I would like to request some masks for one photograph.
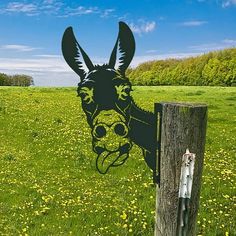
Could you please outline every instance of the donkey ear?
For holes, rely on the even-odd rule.
[[[123,22],[119,22],[119,31],[117,40],[112,52],[111,57],[110,55],[109,66],[112,68],[114,68],[116,63],[117,57],[117,48],[118,48],[120,55],[118,65],[118,70],[119,70],[121,74],[125,74],[125,72],[129,65],[134,55],[135,49],[135,42],[133,34],[128,25]]]
[[[86,73],[84,68],[83,67],[83,61],[89,71],[93,70],[94,66],[88,56],[84,51],[76,40],[76,39],[73,32],[72,27],[68,27],[65,31],[63,35],[62,42],[62,52],[65,59],[69,66],[79,75],[81,80],[84,78],[85,74]],[[82,54],[82,59],[81,57]]]

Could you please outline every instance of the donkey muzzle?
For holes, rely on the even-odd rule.
[[[93,147],[94,151],[98,154],[97,158],[96,163],[97,168],[100,173],[106,173],[110,167],[122,165],[128,157],[128,153],[132,146],[132,144],[128,136],[129,134],[129,130],[127,125],[125,122],[125,118],[114,110],[109,110],[105,111],[101,111],[95,118],[93,123],[94,125],[92,129],[93,143]]]

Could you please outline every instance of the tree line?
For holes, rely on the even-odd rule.
[[[26,75],[19,74],[15,75],[9,75],[2,73],[0,73],[0,86],[21,86],[26,87],[32,85],[34,85],[33,77]]]
[[[133,85],[184,85],[207,86],[236,86],[236,48],[227,49],[208,53],[200,56],[182,59],[172,59],[153,61],[146,62],[139,65],[135,68],[129,68],[127,71],[127,75]]]

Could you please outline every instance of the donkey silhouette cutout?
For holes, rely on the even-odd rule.
[[[88,124],[91,128],[93,151],[97,154],[96,163],[96,167],[99,172],[103,174],[107,173],[110,167],[114,167],[122,165],[128,158],[130,149],[134,143],[142,148],[145,160],[150,168],[154,170],[155,166],[156,149],[155,128],[155,118],[154,114],[143,110],[136,105],[131,95],[132,86],[129,80],[125,75],[126,70],[130,64],[134,55],[135,49],[135,41],[131,29],[123,22],[119,22],[119,31],[117,40],[111,54],[108,64],[100,65],[94,65],[88,56],[77,41],[73,32],[72,27],[68,27],[65,31],[62,40],[62,52],[65,59],[69,66],[77,73],[80,78],[77,91],[82,101],[82,108],[86,115]]]

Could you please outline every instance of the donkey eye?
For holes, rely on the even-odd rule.
[[[131,86],[127,84],[120,84],[122,85],[117,85],[115,86],[119,101],[120,100],[125,100],[130,96]]]
[[[78,93],[79,95],[83,101],[84,102],[88,104],[92,103],[93,101],[94,103],[93,94],[93,88],[83,87],[78,91]]]
[[[129,93],[131,90],[131,88],[129,87],[125,88],[124,91],[125,93]]]

